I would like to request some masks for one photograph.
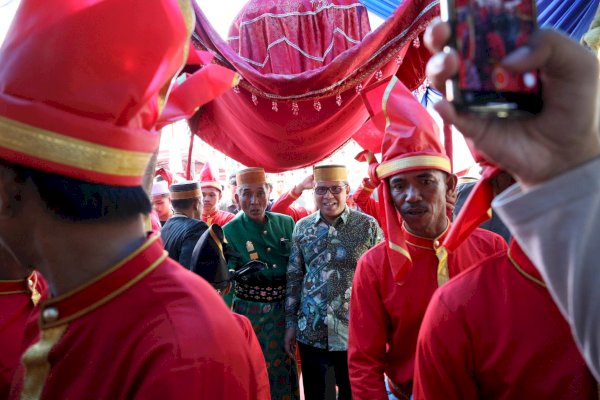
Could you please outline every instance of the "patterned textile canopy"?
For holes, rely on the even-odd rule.
[[[218,63],[239,73],[242,79],[236,87],[201,108],[190,121],[191,130],[212,146],[245,165],[263,167],[270,173],[309,166],[325,158],[353,137],[365,148],[379,152],[380,136],[367,129],[360,130],[370,117],[360,92],[395,73],[408,88],[415,89],[423,82],[425,65],[430,54],[421,44],[420,36],[431,19],[439,13],[438,0],[418,0],[403,2],[377,30],[370,32],[366,10],[361,2],[348,0],[297,0],[275,1],[251,0],[240,13],[231,28],[229,44],[219,37],[196,4],[195,8],[197,23],[192,42],[196,49],[212,51]]]
[[[560,0],[537,0],[538,20],[540,26],[545,27],[550,27],[561,30],[577,40],[581,39],[583,35],[587,32],[599,4],[600,0],[572,0],[568,1]],[[361,0],[368,10],[385,19],[389,17],[401,2],[401,0]]]

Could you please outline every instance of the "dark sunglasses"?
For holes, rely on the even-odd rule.
[[[340,186],[337,185],[333,186],[329,186],[331,187],[323,186],[318,186],[314,188],[314,192],[318,195],[325,195],[328,191],[335,195],[335,194],[339,194],[344,190],[346,186]]]

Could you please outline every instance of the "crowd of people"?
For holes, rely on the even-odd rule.
[[[158,141],[154,129],[166,88],[181,67],[191,31],[186,8],[174,0],[145,1],[145,13],[138,13],[135,1],[99,2],[92,7],[63,0],[50,9],[33,0],[24,0],[0,53],[0,373],[0,399],[301,399],[520,399],[598,399],[600,372],[600,281],[592,247],[600,228],[599,60],[588,50],[555,31],[538,31],[529,43],[503,59],[504,68],[517,72],[538,68],[544,85],[542,113],[521,119],[494,119],[459,113],[444,99],[435,105],[438,113],[468,138],[485,168],[480,181],[460,188],[440,141],[438,127],[424,107],[396,77],[391,80],[382,100],[387,118],[380,159],[371,156],[366,179],[351,196],[346,166],[322,164],[273,203],[264,168],[253,166],[238,171],[228,182],[234,196],[222,211],[223,187],[206,163],[198,180],[172,182],[167,171],[160,171],[148,196],[141,183]],[[456,50],[442,50],[450,35],[449,25],[437,20],[426,29],[426,44],[434,54],[426,67],[430,81],[439,88],[459,70]],[[316,211],[293,205],[306,190],[312,190]],[[488,218],[491,204],[496,223],[479,227]],[[42,68],[30,69],[33,58]]]

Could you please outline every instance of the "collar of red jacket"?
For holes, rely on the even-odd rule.
[[[129,255],[99,276],[83,285],[65,294],[49,299],[42,304],[40,326],[43,329],[49,328],[65,324],[89,313],[122,293],[142,279],[164,261],[168,256],[158,235],[151,235],[142,245]]]
[[[515,239],[511,240],[511,241],[507,255],[513,264],[521,274],[530,279],[532,278],[542,283],[545,283],[541,275],[538,270],[525,253]]]
[[[412,234],[406,228],[404,222],[402,225],[402,233],[406,242],[411,245],[422,248],[427,249],[434,251],[439,247],[440,247],[450,228],[451,224],[448,219],[448,224],[445,230],[438,236],[434,238],[427,238]]]

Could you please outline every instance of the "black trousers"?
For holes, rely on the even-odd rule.
[[[347,356],[347,351],[330,351],[303,344],[298,342],[302,367],[302,379],[303,381],[305,400],[336,400],[335,386],[337,385],[338,389],[337,400],[351,400],[351,392],[348,369]]]

